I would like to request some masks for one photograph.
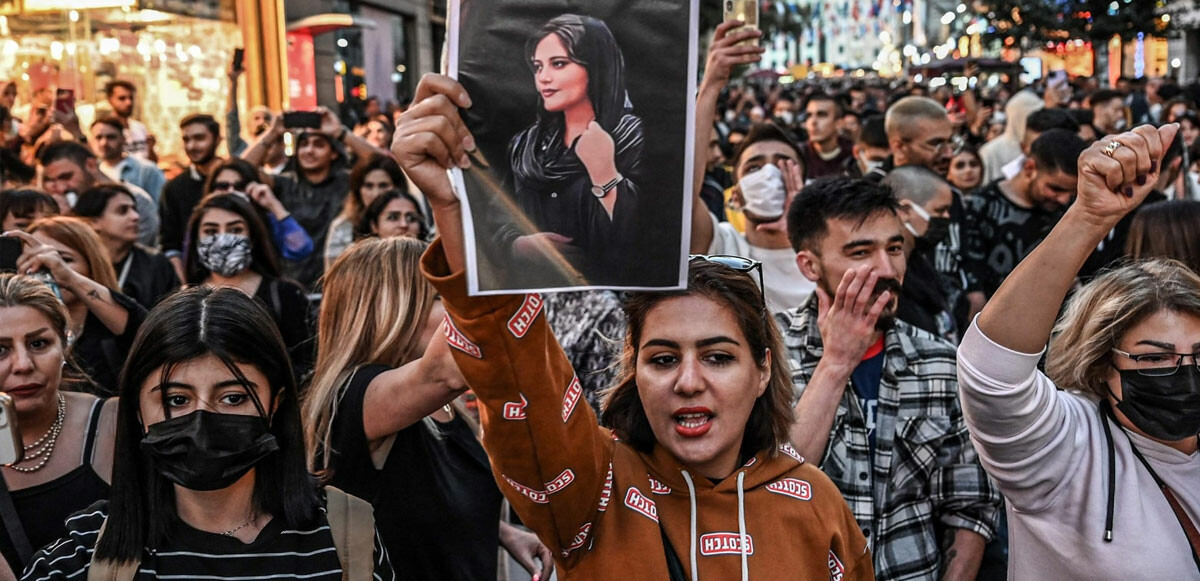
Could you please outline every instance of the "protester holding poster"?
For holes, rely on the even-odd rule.
[[[686,96],[694,93],[694,31],[688,25],[696,3],[686,0],[649,4],[620,0],[580,3],[464,0],[451,7],[450,69],[469,91],[478,106],[464,114],[464,122],[474,135],[471,170],[461,172],[459,186],[466,199],[469,276],[472,292],[490,293],[569,288],[679,288],[686,204],[690,203],[690,179],[685,160],[690,160],[691,105]],[[632,61],[627,54],[654,53],[657,59]]]
[[[473,137],[460,120],[459,109],[474,101],[461,85],[444,76],[427,75],[417,89],[416,104],[401,119],[392,151],[406,173],[429,199],[441,235],[422,258],[421,269],[442,297],[448,315],[446,333],[455,361],[479,399],[485,447],[500,487],[520,517],[552,551],[565,578],[638,580],[727,579],[872,579],[871,557],[864,537],[837,488],[818,468],[808,463],[788,444],[792,395],[783,344],[752,272],[762,265],[746,258],[696,256],[688,260],[687,290],[670,293],[634,293],[626,303],[629,325],[621,378],[605,402],[602,428],[583,397],[581,384],[549,328],[539,296],[469,297],[466,278],[466,239],[462,224],[463,208],[444,171],[464,156]]]

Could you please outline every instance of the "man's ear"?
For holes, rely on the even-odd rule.
[[[822,271],[819,257],[813,252],[804,248],[796,254],[796,263],[800,271],[805,277],[811,281],[816,282],[820,280]]]
[[[1032,180],[1037,176],[1037,167],[1036,160],[1031,157],[1026,157],[1022,165],[1021,171],[1027,179]]]

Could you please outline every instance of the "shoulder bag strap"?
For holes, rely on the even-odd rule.
[[[140,563],[136,560],[117,563],[110,560],[97,558],[95,549],[93,549],[87,575],[87,581],[134,581]],[[100,545],[100,541],[105,531],[107,517],[97,533],[96,547]]]
[[[374,524],[373,509],[369,503],[331,486],[326,486],[327,508],[327,517],[337,553],[343,569],[342,581],[371,581],[374,573]]]
[[[19,562],[12,564],[15,573],[21,571],[29,561],[33,552],[32,547],[22,525],[5,481],[0,475],[0,517],[8,536],[16,551]]]

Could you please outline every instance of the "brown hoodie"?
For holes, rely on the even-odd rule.
[[[450,273],[439,239],[422,258],[422,270],[442,296],[448,315],[447,339],[457,363],[480,402],[483,441],[500,487],[521,518],[554,553],[561,578],[586,580],[663,581],[669,578],[663,534],[670,542],[689,579],[725,580],[744,579],[874,579],[865,539],[840,493],[827,477],[786,445],[778,454],[763,450],[718,484],[690,472],[661,447],[646,455],[615,439],[609,430],[599,427],[578,380],[542,315],[540,295],[467,297],[464,272]]]

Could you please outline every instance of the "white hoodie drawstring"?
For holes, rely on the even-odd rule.
[[[687,485],[689,491],[690,507],[690,561],[692,576],[692,581],[699,581],[698,571],[697,550],[696,538],[697,524],[696,499],[694,485],[688,471],[681,471]]]
[[[747,540],[744,509],[744,491],[743,484],[745,472],[739,472],[737,479],[738,515],[741,555],[742,581],[748,581],[748,565]]]

